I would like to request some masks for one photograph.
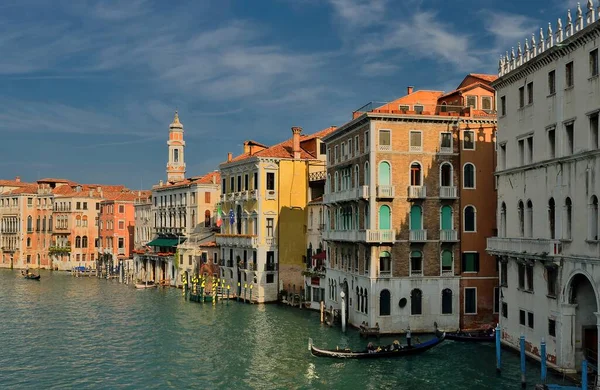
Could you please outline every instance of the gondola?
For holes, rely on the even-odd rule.
[[[24,275],[24,278],[27,279],[36,280],[40,280],[41,275],[40,277],[40,275],[27,274],[29,275]]]
[[[477,330],[475,331],[466,331],[452,332],[446,333],[446,338],[449,340],[469,342],[495,342],[495,332],[487,330]]]
[[[366,350],[360,351],[352,351],[347,349],[341,350],[328,350],[315,347],[312,343],[312,339],[309,339],[309,343],[308,345],[312,355],[319,357],[326,357],[342,359],[362,359],[385,358],[393,358],[418,354],[426,351],[436,346],[444,341],[446,334],[444,333],[437,333],[434,339],[418,344],[410,346],[402,346],[398,349],[393,350],[387,349],[383,349],[380,351],[371,351]]]

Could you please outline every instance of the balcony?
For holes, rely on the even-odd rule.
[[[396,231],[392,229],[393,230],[368,230],[364,231],[365,233],[363,241],[370,243],[381,243],[385,242],[392,243],[396,240]]]
[[[267,190],[266,193],[265,198],[268,200],[275,200],[276,198],[276,191],[274,190]]]
[[[449,154],[453,153],[453,149],[452,146],[440,146],[439,153],[442,154]]]
[[[497,255],[509,255],[526,254],[536,256],[554,256],[562,254],[562,246],[560,241],[552,239],[518,238],[491,237],[487,239],[487,246],[486,250],[492,254]]]
[[[381,198],[379,199],[386,198],[394,198],[395,196],[395,186],[391,185],[378,185],[377,188],[377,198]]]
[[[378,277],[381,278],[390,278],[392,277],[392,273],[391,270],[381,270],[383,271],[379,271],[379,273]]]
[[[125,248],[118,248],[118,255],[125,255]]]
[[[389,151],[393,150],[392,149],[391,145],[384,145],[380,144],[378,147],[379,152],[380,151],[385,151],[383,152]]]
[[[258,197],[258,192],[255,188],[254,190],[249,190],[248,193],[248,200],[258,200],[259,196]]]
[[[364,186],[360,186],[359,189],[358,194],[359,198],[364,199],[369,199],[369,186],[367,185],[362,185]]]
[[[358,200],[359,196],[362,192],[361,187],[357,188],[353,188],[335,192],[324,195],[324,203],[335,203],[347,201]],[[365,187],[367,186],[362,186]],[[368,189],[367,192],[368,194]]]
[[[458,231],[453,229],[449,230],[445,230],[444,229],[440,230],[440,241],[445,242],[454,242],[458,241]]]
[[[408,198],[411,199],[422,199],[426,198],[426,187],[424,186],[409,186],[408,189]]]
[[[258,246],[258,237],[254,235],[242,235],[220,234],[216,234],[216,242],[218,246],[237,247],[254,248]]]
[[[275,246],[276,244],[276,239],[273,237],[266,237],[265,240],[265,244],[268,246]]]
[[[455,186],[441,186],[439,190],[439,197],[442,199],[456,199],[457,197],[457,187]]]
[[[323,239],[327,241],[352,241],[354,242],[359,241],[359,231],[355,230],[325,230],[322,235]]]
[[[427,230],[425,229],[421,229],[419,230],[410,230],[409,233],[409,241],[414,242],[422,242],[427,241]]]
[[[227,200],[232,201],[235,199],[235,193],[230,193],[225,195],[227,195]]]

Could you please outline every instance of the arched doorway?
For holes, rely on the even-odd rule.
[[[577,369],[581,368],[581,363],[584,358],[593,365],[597,367],[598,361],[598,338],[597,317],[595,313],[598,309],[596,293],[588,277],[582,274],[576,274],[571,279],[568,285],[568,300],[569,304],[575,305],[575,315],[573,332],[575,343],[575,356],[574,362]]]

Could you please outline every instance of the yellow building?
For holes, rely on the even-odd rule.
[[[322,195],[325,176],[325,144],[320,140],[336,129],[331,127],[311,135],[303,135],[301,127],[292,127],[292,138],[270,147],[251,141],[245,141],[243,153],[235,158],[229,152],[227,161],[220,164],[221,178],[221,195],[217,223],[222,230],[215,240],[221,249],[221,263],[222,275],[234,288],[234,294],[256,302],[267,302],[276,301],[281,290],[300,292],[304,283],[302,273],[306,266],[306,206],[309,201]]]

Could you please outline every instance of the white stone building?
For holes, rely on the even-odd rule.
[[[304,272],[305,283],[304,287],[305,291],[305,306],[310,309],[319,310],[321,301],[325,302],[326,286],[325,272],[326,268],[326,243],[323,239],[322,234],[324,232],[326,209],[321,195],[308,203],[307,208],[307,233],[306,238],[307,242],[306,269]]]
[[[539,348],[543,337],[547,342],[548,363],[563,371],[579,370],[584,357],[593,365],[597,365],[600,318],[598,303],[600,287],[600,255],[598,201],[600,194],[600,149],[598,129],[598,114],[600,110],[600,84],[598,58],[600,39],[600,23],[597,19],[597,11],[590,0],[585,11],[578,8],[573,19],[569,11],[565,25],[559,20],[553,32],[550,26],[526,41],[523,49],[520,44],[515,55],[514,50],[500,60],[499,79],[493,84],[497,91],[499,119],[497,137],[498,153],[497,180],[498,202],[498,237],[488,239],[488,252],[497,256],[500,262],[501,292],[501,321],[503,343],[518,349],[520,334],[525,335],[529,354],[539,359]]]

